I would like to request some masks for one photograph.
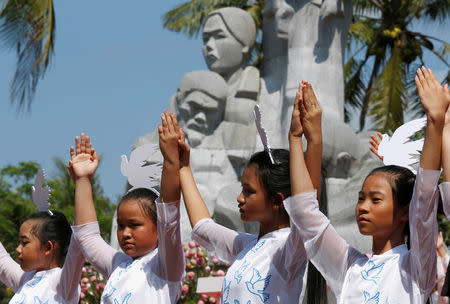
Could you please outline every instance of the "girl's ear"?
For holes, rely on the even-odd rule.
[[[275,205],[278,206],[282,205],[285,198],[285,195],[283,193],[277,192],[273,199]]]
[[[399,217],[402,222],[406,222],[405,223],[409,221],[409,203],[408,205],[402,206],[399,209]]]
[[[55,244],[53,242],[49,241],[46,242],[46,243],[42,245],[44,250],[45,255],[52,255],[54,253],[55,249]]]

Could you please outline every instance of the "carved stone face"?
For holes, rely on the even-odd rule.
[[[204,57],[207,65],[210,70],[216,72],[222,76],[226,76],[245,65],[245,55],[248,51],[248,47],[243,46],[228,30],[221,17],[216,14],[208,18],[203,29],[203,46],[202,48]]]
[[[181,126],[186,133],[189,143],[193,147],[198,146],[202,141],[204,137],[213,133],[217,126],[222,120],[224,108],[219,101],[200,91],[192,91],[186,95],[179,105],[180,123]]]
[[[288,39],[290,23],[295,12],[292,6],[288,4],[285,0],[267,0],[263,12],[264,18],[272,18],[274,21],[276,34],[278,38],[283,39]]]

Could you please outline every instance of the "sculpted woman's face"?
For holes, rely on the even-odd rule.
[[[209,69],[223,76],[229,76],[227,75],[245,65],[245,55],[248,51],[248,47],[242,45],[228,30],[221,17],[217,14],[216,14],[209,17],[206,22],[203,31],[203,47],[202,47],[204,58]]]

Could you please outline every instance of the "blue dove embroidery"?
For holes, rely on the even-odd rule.
[[[131,298],[131,293],[129,292],[122,301],[123,302],[119,302],[115,297],[114,300],[114,304],[127,304],[129,299]]]
[[[108,282],[106,287],[103,293],[102,294],[101,299],[101,303],[104,303],[104,300],[109,298],[113,295],[116,290],[116,288],[114,287]]]
[[[253,272],[252,277],[249,281],[245,282],[246,285],[249,292],[259,297],[262,302],[264,303],[270,298],[270,294],[264,292],[267,288],[270,282],[271,276],[272,275],[270,275],[265,278],[261,278],[261,276],[259,272],[256,268],[253,268]]]
[[[378,304],[379,302],[379,297],[380,293],[378,291],[372,298],[368,292],[364,291],[363,293],[364,297],[364,304]]]
[[[48,304],[48,300],[44,302],[40,300],[40,298],[36,296],[34,298],[34,304]]]
[[[26,283],[27,286],[33,288],[43,279],[43,275],[38,275],[40,276],[35,276],[30,280]]]
[[[260,241],[250,250],[255,253],[265,244],[266,240],[262,240],[264,241]]]
[[[377,280],[380,279],[380,275],[385,263],[384,262],[380,264],[377,267],[375,264],[372,260],[369,260],[367,264],[368,264],[369,269],[367,270],[363,270],[361,271],[361,275],[364,280],[370,281],[374,283],[375,283],[376,286],[378,282]]]
[[[241,266],[240,266],[238,270],[236,270],[234,274],[234,277],[239,285],[240,281],[241,283],[243,273],[248,267],[251,264],[245,260]]]
[[[230,304],[230,302],[228,302],[229,292],[230,292],[231,280],[230,280],[227,285],[227,281],[225,277],[221,293],[221,303],[226,304]]]
[[[21,296],[20,300],[17,301],[13,304],[23,304],[26,298],[26,295],[25,294],[21,294]]]
[[[239,300],[236,300],[235,298],[234,303],[235,304],[240,304]],[[251,302],[249,299],[246,304],[251,304]]]

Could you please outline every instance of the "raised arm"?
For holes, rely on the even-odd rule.
[[[294,225],[291,229],[299,233],[308,257],[325,278],[333,290],[336,295],[339,295],[342,287],[344,277],[349,264],[356,258],[360,256],[357,252],[349,253],[349,245],[341,238],[330,224],[328,218],[321,212],[320,212],[316,194],[303,157],[301,136],[304,128],[301,123],[301,116],[302,112],[300,109],[304,97],[303,92],[305,84],[301,84],[295,99],[289,135],[290,151],[291,188],[292,196],[285,200],[284,205]]]
[[[315,190],[303,156],[302,139],[304,129],[307,130],[302,125],[302,121],[307,121],[305,118],[302,120],[301,113],[306,114],[307,112],[304,102],[303,90],[307,87],[303,82],[300,86],[295,98],[289,134],[290,158],[290,166],[291,192],[292,196],[305,192]],[[316,167],[318,162],[319,184],[320,182],[320,173],[321,153],[314,158],[320,158],[320,161],[310,159],[310,163],[314,163],[313,168],[317,169]],[[311,132],[312,127],[308,127]],[[312,105],[308,106],[312,108]]]
[[[425,170],[439,170],[441,167],[441,154],[442,136],[446,110],[448,106],[448,100],[445,99],[445,89],[439,83],[431,70],[423,67],[417,71],[417,75],[415,78],[418,94],[427,117],[427,125],[424,144],[421,156],[420,163],[421,168]]]
[[[431,71],[423,67],[417,71],[417,75],[415,79],[419,96],[427,117],[427,125],[425,139],[420,162],[420,167],[415,182],[413,194],[409,208],[409,220],[411,244],[411,272],[414,279],[417,282],[423,293],[429,293],[435,284],[436,272],[436,242],[437,222],[436,218],[437,208],[437,184],[440,176],[441,160],[441,150],[442,136],[445,113],[447,106],[447,101],[441,98],[442,88]]]
[[[179,143],[180,151],[180,178],[181,188],[183,196],[185,206],[188,214],[191,225],[193,227],[201,220],[207,218],[211,218],[210,214],[204,201],[203,200],[195,182],[190,165],[190,149],[185,140],[184,133],[181,129],[182,138]]]
[[[107,244],[101,237],[94,205],[91,180],[98,166],[98,155],[92,147],[89,136],[82,133],[80,137],[75,137],[75,147],[70,148],[71,159],[69,162],[69,171],[75,183],[75,220],[74,235],[80,246],[84,256],[96,267],[99,272],[108,277],[113,272],[113,264],[117,266],[119,258],[124,258],[125,254],[118,252]]]
[[[181,280],[185,269],[185,260],[181,242],[179,202],[180,198],[180,185],[179,170],[180,166],[178,141],[180,140],[180,129],[174,115],[165,111],[161,116],[162,123],[158,126],[160,150],[164,158],[163,168],[161,180],[161,192],[160,199],[158,203],[158,238],[159,266],[165,279],[175,282]]]
[[[441,195],[443,203],[445,213],[448,218],[450,218],[450,106],[448,105],[445,117],[445,121],[443,130],[442,143],[442,164],[444,176],[444,182],[440,185]],[[448,89],[448,85],[443,86],[445,90],[445,94],[450,101],[450,90]]]
[[[70,149],[71,160],[69,162],[69,170],[72,178],[75,184],[75,225],[80,225],[92,222],[96,222],[97,218],[92,193],[92,187],[91,180],[98,166],[98,156],[95,150],[91,146],[90,137],[85,135],[83,132],[80,137],[76,136],[75,143],[76,151],[73,146]]]
[[[0,281],[4,284],[14,292],[17,292],[20,286],[20,282],[24,273],[19,264],[14,261],[6,250],[0,241]]]
[[[317,191],[317,197],[320,201],[320,196],[322,153],[322,135],[321,120],[322,112],[318,101],[315,95],[311,84],[305,81],[302,81],[303,89],[302,88],[303,96],[303,101],[299,105],[299,109],[301,113],[300,117],[305,137],[307,141],[307,145],[305,161],[313,186]]]

